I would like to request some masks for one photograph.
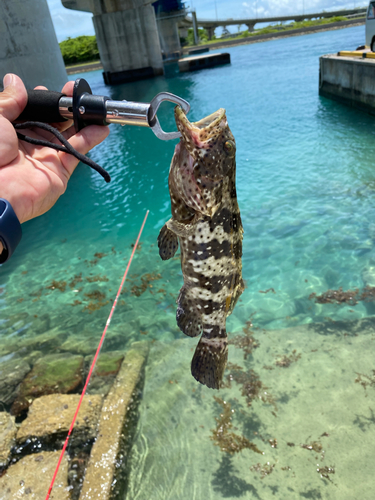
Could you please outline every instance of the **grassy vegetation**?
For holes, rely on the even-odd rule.
[[[348,20],[348,18],[343,16],[335,16],[337,17],[318,19],[320,20],[308,20],[300,22],[297,22],[293,23],[293,29],[297,29],[311,26],[320,25],[338,22],[344,21]]]
[[[67,64],[65,65],[67,69],[79,68],[81,67],[83,68],[87,66],[88,67],[90,67],[94,65],[95,64],[101,64],[101,63],[100,59],[98,59],[91,61],[87,61],[75,64]]]
[[[202,29],[199,30],[200,44],[213,44],[227,40],[241,40],[245,38],[266,34],[284,32],[291,30],[333,23],[348,20],[348,18],[341,16],[336,16],[336,17],[313,20],[309,20],[284,24],[281,23],[264,27],[264,28],[251,32],[247,30],[237,35],[230,36],[223,39],[216,39],[208,40],[208,36],[206,30]],[[193,31],[191,27],[187,39],[187,45],[194,45]],[[203,38],[201,35],[201,31],[202,32]],[[189,35],[191,30],[191,36]]]
[[[79,64],[84,62],[88,62],[95,61],[99,60],[99,52],[95,36],[81,36],[74,38],[69,38],[59,44],[60,48],[64,61],[65,65],[70,65]]]

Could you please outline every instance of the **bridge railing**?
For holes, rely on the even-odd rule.
[[[314,12],[314,9],[305,9],[298,12],[288,13],[282,13],[274,15],[271,15],[268,13],[264,15],[256,15],[255,17],[243,15],[224,19],[220,19],[206,18],[198,17],[199,22],[211,22],[218,23],[232,21],[242,21],[247,20],[251,21],[258,20],[259,22],[263,20],[274,19],[278,17],[285,19],[293,19],[294,17],[307,16],[319,17],[327,15],[342,15],[348,17],[360,16],[366,13],[368,4],[366,2],[366,5],[352,9],[343,9],[337,10],[337,8],[326,9],[321,12]]]

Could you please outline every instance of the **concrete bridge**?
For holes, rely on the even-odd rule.
[[[348,9],[342,10],[304,14],[291,14],[287,16],[281,16],[249,18],[210,19],[197,18],[196,21],[198,27],[206,29],[208,33],[209,39],[211,39],[217,26],[225,28],[232,25],[246,25],[250,32],[254,30],[254,26],[259,23],[264,23],[269,24],[275,22],[282,22],[293,21],[298,22],[311,19],[328,18],[338,16],[348,16],[365,15],[366,11],[366,8],[362,7],[360,8]],[[193,27],[194,21],[193,16],[187,16],[179,24],[180,28],[185,29]]]
[[[93,13],[93,20],[100,56],[104,71],[103,75],[106,83],[111,84],[151,77],[164,73],[163,59],[173,57],[178,58],[181,53],[181,47],[178,29],[178,23],[186,17],[186,10],[181,0],[61,0],[63,6],[69,9]]]
[[[210,39],[213,35],[216,27],[223,26],[245,24],[251,32],[257,23],[267,23],[327,17],[343,15],[354,15],[365,12],[365,8],[359,8],[328,12],[321,12],[309,14],[297,14],[285,16],[215,20],[211,19],[197,19],[195,11],[187,16],[182,0],[60,0],[67,9],[84,11],[93,13],[93,21],[101,60],[104,70],[103,74],[105,82],[110,84],[150,77],[163,73],[163,58],[178,57],[181,53],[180,36],[187,36],[187,29],[193,26],[196,44],[199,40],[197,31],[198,27],[206,28]]]

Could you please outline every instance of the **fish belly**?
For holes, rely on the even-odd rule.
[[[240,231],[233,231],[233,221],[238,220],[238,215],[223,207],[213,218],[204,217],[196,223],[195,231],[187,237],[179,237],[181,252],[181,261],[184,283],[178,298],[177,321],[178,326],[185,334],[193,337],[202,334],[194,355],[191,366],[192,374],[198,381],[211,388],[219,388],[227,361],[228,354],[226,326],[226,317],[232,312],[234,303],[243,291],[243,283],[241,271],[242,239],[242,226]]]

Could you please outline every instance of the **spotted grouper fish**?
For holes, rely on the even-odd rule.
[[[158,239],[159,252],[162,259],[167,260],[174,256],[179,242],[181,251],[181,264],[184,281],[177,300],[177,323],[182,332],[192,338],[202,334],[196,349],[191,364],[191,371],[196,380],[210,388],[219,388],[227,361],[228,351],[226,320],[244,289],[241,260],[243,231],[236,193],[235,177],[236,173],[235,153],[236,147],[234,138],[228,126],[225,110],[221,109],[198,122],[190,123],[180,107],[175,108],[175,117],[177,126],[182,135],[180,142],[176,146],[169,173],[169,188],[171,201],[172,217],[161,229]]]

